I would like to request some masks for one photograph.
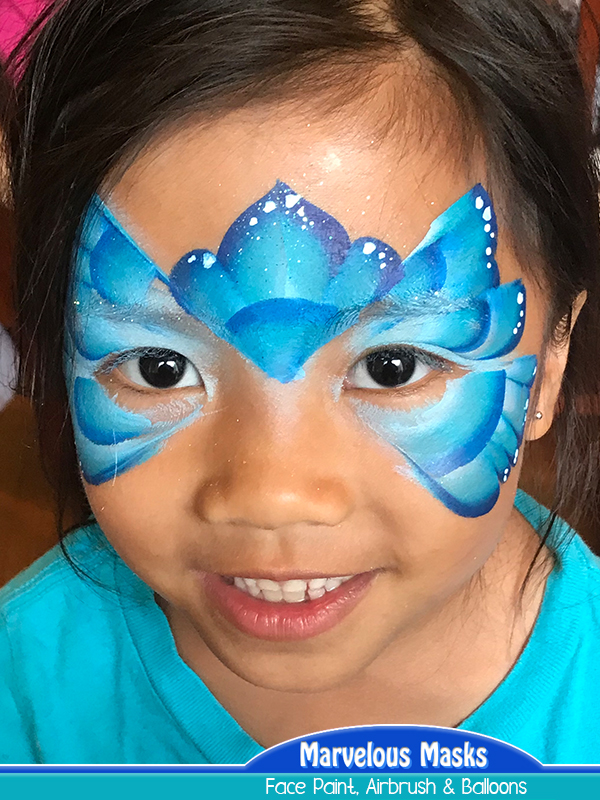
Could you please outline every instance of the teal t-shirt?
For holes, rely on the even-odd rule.
[[[177,654],[170,628],[149,587],[133,574],[110,547],[95,524],[72,534],[68,546],[73,561],[86,571],[87,577],[79,576],[57,547],[0,591],[0,763],[216,764],[244,763],[263,749],[242,729]],[[557,551],[557,565],[548,579],[541,611],[531,636],[517,663],[499,687],[460,727],[493,736],[524,749],[544,763],[600,763],[600,563],[563,522],[555,530],[551,543]],[[516,505],[536,529],[548,512],[521,493]]]

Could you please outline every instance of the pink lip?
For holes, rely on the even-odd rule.
[[[203,574],[203,582],[207,597],[212,601],[225,618],[243,632],[257,638],[274,641],[297,641],[314,637],[332,628],[348,615],[361,599],[375,577],[376,572],[368,572],[357,575],[334,590],[315,600],[294,604],[270,602],[255,598],[227,582],[219,575],[208,573]]]

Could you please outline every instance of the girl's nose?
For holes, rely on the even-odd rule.
[[[211,462],[197,497],[197,511],[207,523],[230,524],[272,530],[296,524],[336,526],[352,512],[353,502],[347,455],[344,451],[342,435],[322,405],[301,403],[288,413],[268,408],[227,406],[211,419],[212,449]]]

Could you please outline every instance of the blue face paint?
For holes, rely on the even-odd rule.
[[[121,353],[162,349],[179,351],[194,363],[206,363],[205,375],[210,375],[209,360],[203,341],[182,320],[182,312],[164,285],[166,277],[128,236],[101,201],[96,197],[91,206],[85,224],[72,283],[65,344],[65,364],[76,444],[84,479],[94,485],[113,479],[159,452],[166,438],[195,420],[202,413],[199,402],[180,402],[165,419],[154,419],[121,407],[118,396],[110,397],[98,378],[107,359]]]
[[[526,292],[520,280],[500,285],[496,260],[497,224],[490,198],[479,184],[435,220],[422,243],[404,260],[404,277],[388,292],[384,301],[367,310],[366,318],[353,335],[352,349],[359,354],[368,348],[388,347],[401,343],[439,355],[469,371],[463,377],[449,381],[444,397],[433,405],[409,411],[391,410],[363,401],[354,401],[356,412],[370,428],[404,455],[414,476],[453,512],[470,518],[488,513],[498,500],[499,484],[506,482],[518,459],[537,362],[535,356],[509,357],[521,339],[525,324]]]
[[[525,290],[520,280],[501,286],[495,258],[497,227],[491,201],[479,184],[435,220],[423,242],[403,261],[391,246],[368,236],[352,242],[341,224],[280,182],[269,193],[248,209],[229,228],[216,255],[200,248],[181,257],[168,277],[147,257],[97,198],[87,217],[72,288],[74,314],[68,315],[67,364],[72,377],[72,408],[77,444],[86,480],[99,484],[157,453],[165,438],[199,415],[199,408],[171,423],[158,423],[116,405],[94,377],[106,356],[137,348],[163,347],[188,355],[195,337],[165,327],[162,321],[167,315],[198,321],[235,348],[270,377],[284,383],[302,378],[304,363],[333,338],[354,326],[351,348],[359,354],[368,349],[403,344],[436,353],[463,366],[468,374],[450,382],[441,402],[411,412],[386,410],[366,401],[354,401],[357,413],[372,430],[404,455],[415,477],[449,508],[467,517],[489,512],[518,455],[535,367],[535,357],[510,358],[522,335],[525,319]]]

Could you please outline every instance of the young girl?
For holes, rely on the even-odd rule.
[[[244,763],[263,747],[324,728],[377,723],[418,723],[460,727],[504,739],[548,763],[600,761],[597,686],[600,679],[600,570],[584,544],[558,516],[574,498],[585,512],[596,513],[598,418],[578,415],[577,402],[598,396],[599,248],[591,127],[570,31],[557,5],[542,0],[445,0],[383,3],[310,0],[68,0],[55,7],[28,52],[11,127],[12,187],[17,220],[22,386],[37,406],[48,466],[63,499],[73,499],[84,485],[91,521],[2,591],[0,644],[0,760],[11,763]],[[551,512],[517,491],[523,448],[553,426],[557,443],[557,485]]]

